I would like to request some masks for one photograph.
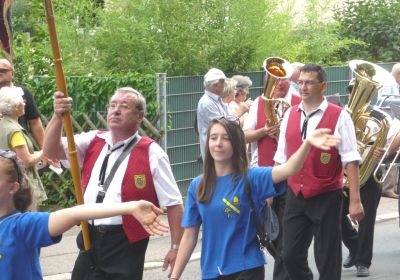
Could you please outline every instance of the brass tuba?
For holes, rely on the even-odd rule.
[[[286,79],[290,78],[293,73],[293,68],[289,62],[279,57],[271,57],[264,60],[263,67],[266,74],[265,81],[266,79],[262,97],[264,102],[264,110],[266,115],[267,121],[268,126],[272,126],[279,125],[283,117],[283,113],[279,113],[278,109],[278,105],[281,104],[284,106],[291,107],[285,100],[281,99],[273,99],[273,92],[275,88],[281,79]]]
[[[355,77],[355,83],[349,98],[349,101],[345,108],[352,118],[355,128],[358,150],[362,158],[362,163],[359,170],[360,182],[360,186],[364,185],[377,166],[379,159],[376,159],[373,154],[376,149],[385,147],[387,136],[389,129],[389,125],[388,121],[383,114],[375,110],[367,110],[371,100],[381,86],[387,84],[392,77],[390,73],[381,67],[369,62],[361,60],[353,60],[349,62],[349,66]],[[346,176],[344,185],[348,187],[349,183]]]

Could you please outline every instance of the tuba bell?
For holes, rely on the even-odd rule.
[[[263,67],[265,71],[265,84],[262,97],[264,102],[264,110],[266,115],[268,127],[279,125],[284,115],[278,111],[278,105],[281,104],[284,106],[291,107],[284,99],[279,98],[279,99],[273,98],[273,93],[280,80],[287,79],[291,77],[293,73],[293,68],[289,62],[279,57],[271,57],[264,60]]]
[[[353,60],[349,62],[349,66],[355,77],[355,83],[349,98],[349,101],[345,108],[352,118],[355,128],[358,150],[362,158],[362,163],[359,170],[360,182],[360,186],[364,185],[375,169],[379,161],[374,155],[374,150],[385,147],[389,126],[388,121],[383,114],[375,110],[367,110],[372,99],[382,85],[386,85],[391,79],[392,75],[382,67],[366,61],[360,60]],[[349,186],[348,178],[345,176],[345,186]]]

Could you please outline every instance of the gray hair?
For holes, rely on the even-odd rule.
[[[3,115],[10,115],[16,107],[20,104],[24,102],[22,88],[18,87],[2,87],[0,90],[0,114]]]
[[[118,88],[114,93],[114,95],[118,93],[126,94],[127,93],[132,93],[136,95],[137,97],[137,101],[135,107],[138,111],[141,111],[146,112],[146,101],[142,94],[138,91],[131,87],[120,87],[122,88]]]
[[[394,74],[395,73],[399,73],[400,71],[400,63],[397,63],[393,65],[391,73]]]
[[[227,78],[225,81],[224,91],[223,92],[220,97],[223,98],[227,97],[231,94],[236,92],[235,91],[237,85],[237,81],[232,78]]]
[[[250,78],[247,76],[238,75],[234,75],[233,77],[232,75],[232,79],[237,81],[237,86],[236,84],[237,91],[236,95],[240,95],[240,94],[244,89],[249,88],[252,86],[252,82]]]

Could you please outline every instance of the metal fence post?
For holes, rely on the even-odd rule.
[[[167,80],[166,77],[166,73],[158,73],[156,74],[157,84],[157,101],[160,106],[160,118],[158,122],[158,126],[160,130],[164,130],[162,136],[160,140],[160,146],[165,150],[163,151],[167,152],[167,137],[168,139],[167,130],[167,125],[168,121],[167,114],[167,105],[166,88],[166,84]]]

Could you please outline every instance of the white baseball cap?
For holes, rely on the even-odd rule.
[[[205,75],[204,77],[204,81],[206,82],[215,81],[213,80],[218,80],[222,79],[225,80],[226,78],[225,74],[219,69],[215,68],[211,68]]]

